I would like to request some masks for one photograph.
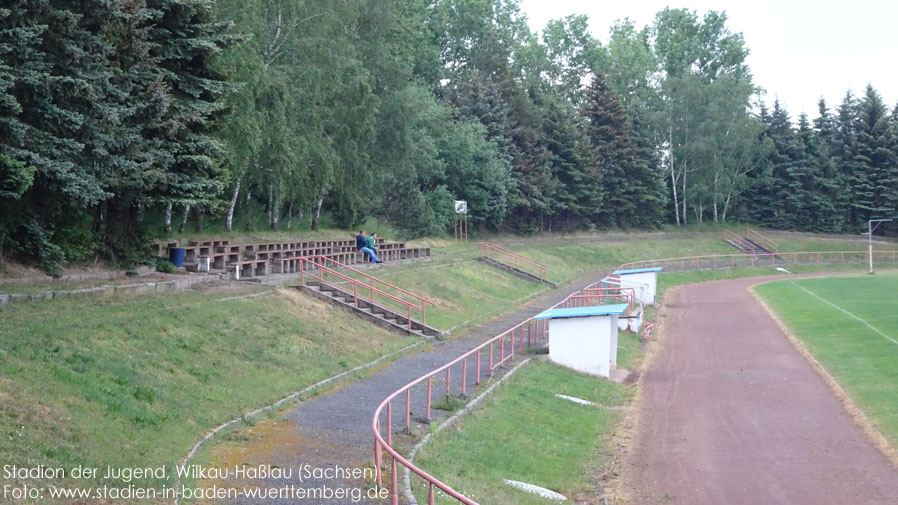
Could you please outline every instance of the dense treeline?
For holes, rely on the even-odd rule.
[[[780,104],[767,111],[744,60],[748,52],[740,35],[728,31],[724,13],[664,9],[649,27],[639,28],[625,20],[613,25],[606,46],[589,34],[584,15],[551,21],[541,34],[532,33],[514,0],[216,0],[13,0],[0,10],[0,253],[37,258],[47,270],[97,254],[127,262],[136,261],[145,233],[170,233],[190,222],[200,230],[206,218],[222,219],[228,228],[288,228],[301,219],[316,229],[323,211],[345,227],[376,214],[411,236],[445,232],[453,226],[452,199],[468,200],[473,228],[520,232],[651,226],[737,219],[775,227],[828,231],[857,231],[865,219],[898,210],[898,108],[890,112],[872,87],[859,100],[848,94],[836,112],[822,104],[818,118],[793,120]]]

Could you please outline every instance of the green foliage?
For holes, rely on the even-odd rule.
[[[27,165],[25,162],[15,160],[4,154],[0,153],[0,200],[18,200],[32,184],[36,168]]]
[[[549,22],[539,36],[531,30],[517,0],[216,0],[141,0],[62,2],[51,0],[18,0],[0,9],[0,245],[20,259],[39,261],[32,253],[56,245],[69,262],[97,256],[129,264],[140,261],[150,215],[154,234],[169,236],[183,223],[199,233],[209,222],[212,229],[280,229],[297,221],[317,231],[323,214],[345,228],[371,217],[386,219],[408,237],[445,233],[452,227],[451,199],[468,200],[472,229],[520,233],[612,227],[654,227],[664,223],[747,221],[782,228],[821,231],[857,231],[867,218],[898,213],[898,122],[871,86],[859,99],[849,94],[837,111],[794,121],[780,104],[768,111],[755,101],[759,91],[745,62],[748,49],[741,34],[730,31],[724,12],[665,8],[644,28],[625,20],[613,24],[606,47],[590,34],[587,16],[575,15]]]
[[[172,274],[176,272],[176,268],[172,262],[167,260],[161,259],[163,260],[157,260],[155,265],[156,271],[168,274]]]

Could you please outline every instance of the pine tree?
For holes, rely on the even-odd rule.
[[[857,147],[854,158],[857,168],[853,176],[853,185],[858,199],[853,202],[855,213],[863,222],[869,219],[892,216],[897,209],[894,205],[896,188],[898,188],[898,168],[895,164],[894,152],[891,150],[893,142],[888,112],[881,98],[872,86],[868,85],[858,108],[857,135]]]
[[[833,153],[838,169],[838,178],[841,188],[837,196],[837,205],[844,213],[843,220],[846,231],[859,229],[862,223],[857,213],[857,204],[868,200],[872,195],[863,167],[856,158],[857,150],[857,128],[858,102],[851,92],[847,92],[839,107],[835,123],[835,131],[833,143]]]
[[[600,179],[595,165],[589,163],[589,139],[585,136],[586,128],[569,102],[558,99],[551,99],[547,104],[546,116],[544,122],[543,133],[549,155],[548,163],[552,171],[552,177],[556,184],[553,193],[553,199],[548,228],[553,229],[553,221],[558,223],[560,229],[580,229],[591,224],[596,211],[601,205],[601,190]]]

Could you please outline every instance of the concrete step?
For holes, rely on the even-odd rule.
[[[480,260],[487,264],[521,278],[534,282],[546,285],[553,288],[557,288],[557,285],[550,281],[541,279],[537,276],[502,262],[489,258],[480,258]]]
[[[358,308],[354,302],[352,294],[348,293],[337,287],[329,286],[322,287],[313,283],[305,285],[294,286],[298,289],[318,298],[332,303],[345,310],[353,312],[361,317],[390,330],[420,336],[440,337],[443,333],[439,330],[424,325],[419,322],[412,320],[410,329],[407,317],[397,313],[387,308],[360,299]]]

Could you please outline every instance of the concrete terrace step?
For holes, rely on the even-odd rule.
[[[411,329],[409,328],[408,317],[383,306],[359,299],[358,306],[353,302],[354,298],[352,294],[339,288],[328,286],[322,287],[318,281],[310,281],[305,285],[298,285],[294,287],[317,298],[327,301],[343,309],[354,313],[360,317],[391,331],[422,336],[441,337],[443,332],[414,320],[411,321]]]
[[[773,252],[753,240],[746,238],[741,238],[738,240],[726,239],[726,242],[743,252],[747,254],[769,254]]]
[[[557,288],[556,284],[550,281],[541,279],[537,276],[502,262],[486,257],[478,258],[485,263],[494,267],[512,274],[523,279],[542,284],[553,288]]]

